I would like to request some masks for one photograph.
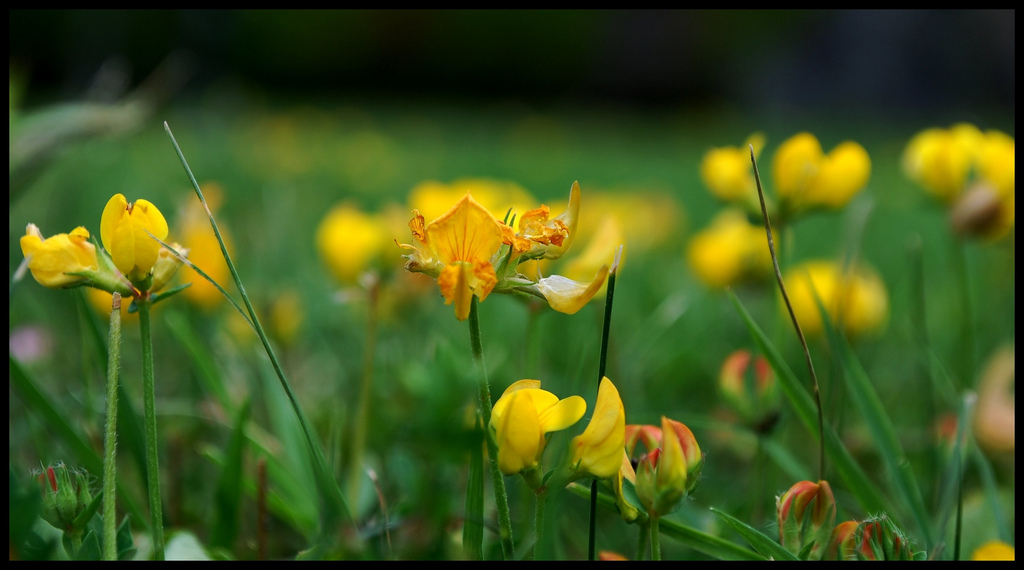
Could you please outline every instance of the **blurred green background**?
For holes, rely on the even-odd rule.
[[[846,209],[805,219],[793,226],[788,261],[839,256],[854,248],[880,273],[890,295],[890,321],[884,333],[855,346],[927,489],[935,483],[927,453],[933,411],[925,405],[914,310],[923,300],[930,342],[959,389],[971,389],[988,355],[1014,339],[1014,237],[996,244],[955,242],[942,210],[901,173],[900,156],[910,136],[924,128],[963,121],[1015,135],[1014,11],[86,11],[12,10],[10,16],[11,161],[9,274],[22,262],[18,241],[30,221],[47,236],[83,225],[96,234],[103,205],[116,192],[157,203],[174,231],[194,193],[162,125],[168,122],[201,186],[216,182],[224,195],[217,221],[233,235],[234,260],[253,302],[268,315],[282,298],[297,299],[297,332],[275,337],[301,402],[343,475],[365,341],[365,303],[351,285],[334,282],[315,249],[316,228],[330,207],[348,199],[370,213],[397,202],[407,213],[409,192],[422,182],[480,178],[514,182],[557,210],[575,179],[582,185],[584,215],[590,193],[630,197],[669,196],[676,209],[668,222],[637,220],[625,235],[643,241],[654,223],[667,223],[656,242],[629,250],[616,290],[608,373],[621,391],[629,423],[657,423],[663,414],[691,425],[708,457],[701,488],[679,517],[693,526],[732,537],[704,507],[732,512],[772,535],[774,497],[795,480],[776,463],[752,466],[750,444],[721,426],[716,380],[721,362],[732,349],[752,346],[749,333],[725,293],[704,288],[685,264],[685,245],[721,207],[699,178],[700,158],[714,146],[737,146],[755,130],[768,137],[761,170],[779,143],[804,129],[817,135],[826,151],[846,139],[862,143],[873,160],[869,187]],[[429,283],[425,295],[396,287],[379,320],[367,462],[377,470],[401,558],[449,558],[464,500],[466,437],[462,413],[474,403],[476,382],[465,330]],[[213,482],[205,477],[230,435],[231,418],[210,391],[210,376],[223,385],[235,404],[252,395],[255,424],[279,438],[274,386],[254,337],[237,327],[226,303],[209,312],[177,299],[156,308],[154,330],[167,523],[207,539]],[[494,397],[515,380],[533,375],[561,397],[578,392],[593,407],[603,304],[599,297],[576,315],[532,311],[515,299],[494,296],[481,305],[484,349]],[[103,371],[93,362],[75,292],[46,290],[29,278],[10,285],[11,341],[31,333],[36,351],[21,359],[53,400],[99,449]],[[12,468],[29,469],[73,455],[11,390],[10,457]],[[866,466],[878,465],[856,416],[847,409],[828,345],[812,344],[829,415]],[[737,288],[737,294],[804,379],[800,348],[768,282]],[[300,489],[275,512],[274,557],[295,556],[312,521]],[[559,557],[580,558],[585,550],[586,501],[565,496],[556,529],[568,529]],[[817,450],[785,407],[776,437],[812,478]],[[141,398],[136,326],[127,322],[122,379],[128,393]],[[630,554],[636,547],[613,512],[602,513],[601,547]],[[410,284],[397,247],[376,266],[388,282]],[[254,557],[251,501],[230,557]],[[524,491],[510,478],[514,517],[525,526],[530,520]],[[379,515],[378,500],[367,483],[357,509],[365,521]],[[971,338],[963,337],[961,273],[966,270]],[[922,251],[924,298],[917,292],[913,275],[915,243]],[[841,490],[835,489],[848,518],[867,516]],[[666,544],[666,557],[695,557],[695,552]],[[976,546],[990,530],[980,523],[967,532]],[[1012,493],[1012,461],[999,482]],[[140,502],[145,503],[140,482],[125,476]],[[182,340],[189,334],[200,341],[200,355]],[[302,454],[282,460],[294,469]],[[857,220],[867,211],[860,241]]]

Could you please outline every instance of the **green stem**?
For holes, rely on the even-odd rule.
[[[368,300],[365,347],[364,352],[364,365],[353,438],[352,454],[350,458],[348,488],[347,492],[349,504],[356,506],[363,476],[362,469],[362,458],[365,448],[367,426],[369,419],[370,397],[374,365],[374,357],[376,334],[379,281],[376,276],[372,276],[372,282],[367,286]]]
[[[605,376],[607,359],[608,345],[615,284],[618,265],[622,250],[621,244],[617,250],[613,264],[608,277],[605,308],[602,333],[601,349],[599,361],[599,371],[597,385],[599,391],[601,382]],[[595,478],[591,483],[591,495],[588,540],[588,560],[595,561],[596,539],[596,509],[598,489],[598,482]]]
[[[479,396],[484,435],[488,453],[488,465],[490,470],[494,495],[498,513],[500,538],[504,559],[509,560],[514,559],[514,544],[507,495],[503,476],[498,467],[497,460],[498,452],[496,444],[490,436],[490,430],[489,426],[492,410],[492,404],[486,370],[483,356],[477,304],[477,298],[472,296],[469,318],[469,323],[471,346],[474,358],[477,365],[480,379]]]
[[[146,446],[148,488],[154,556],[156,560],[165,560],[161,496],[159,484],[159,467],[155,405],[155,393],[152,343],[150,321],[150,303],[148,298],[137,299],[142,349],[145,439]]]
[[[104,446],[103,485],[103,511],[102,547],[103,560],[117,560],[116,529],[116,437],[117,415],[117,395],[120,360],[121,328],[121,295],[115,292],[112,298],[112,307],[108,343],[107,380],[106,385],[106,408]]]
[[[659,518],[656,516],[650,516],[650,533],[652,556],[652,560],[656,561],[660,561],[662,558],[660,543],[659,528]]]
[[[527,560],[534,560],[536,551],[543,535],[544,521],[547,494],[546,490],[542,489],[535,493],[535,513],[534,536],[534,541],[526,557]]]
[[[637,547],[636,560],[640,561],[644,559],[646,555],[647,546],[650,536],[650,530],[649,521],[639,523],[638,542]]]

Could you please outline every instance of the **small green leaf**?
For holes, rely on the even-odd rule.
[[[131,560],[137,551],[131,531],[130,516],[125,516],[121,524],[118,528],[116,536],[117,552],[117,560]]]
[[[724,512],[712,507],[711,511],[717,515],[727,524],[742,536],[755,550],[771,559],[778,560],[795,561],[800,559],[772,539],[758,530]]]

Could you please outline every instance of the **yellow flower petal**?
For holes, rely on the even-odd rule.
[[[817,175],[818,165],[823,157],[823,152],[817,138],[810,133],[802,132],[785,141],[777,150],[773,158],[773,177],[775,182],[776,194],[781,200],[799,200],[801,196],[806,190],[811,179]]]
[[[499,223],[492,214],[467,193],[455,206],[442,216],[428,224],[425,231],[428,243],[443,263],[448,265],[458,261],[466,262],[489,261],[502,245],[502,232]]]
[[[536,287],[549,303],[554,310],[567,314],[573,314],[577,312],[591,300],[607,279],[609,268],[605,264],[590,283],[580,283],[559,275],[554,275],[541,279],[536,283]]]
[[[89,233],[84,227],[78,227],[69,234],[58,234],[44,240],[40,231],[34,224],[28,224],[25,235],[19,241],[24,256],[28,259],[27,266],[36,281],[47,287],[56,288],[70,287],[81,283],[86,277],[71,274],[98,270],[98,264],[95,246],[88,241]]]
[[[471,308],[472,292],[470,285],[472,264],[457,262],[444,267],[438,277],[438,284],[447,304],[454,304],[457,319],[461,321],[467,319]]]
[[[582,397],[575,395],[557,401],[555,404],[540,412],[539,416],[541,432],[546,433],[563,430],[573,425],[581,419],[586,411],[586,402]]]

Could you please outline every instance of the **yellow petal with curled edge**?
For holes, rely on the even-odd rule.
[[[553,405],[540,412],[539,416],[541,432],[546,433],[563,430],[573,425],[581,419],[586,411],[586,401],[580,396],[574,395],[567,398],[559,400]]]
[[[536,287],[554,310],[567,314],[573,314],[577,312],[594,297],[607,278],[609,270],[608,265],[604,265],[589,284],[577,282],[559,275],[554,275],[541,279],[536,283]]]
[[[427,225],[425,231],[427,242],[443,263],[447,265],[460,261],[465,262],[489,261],[502,245],[502,231],[499,223],[493,215],[467,193],[450,211]]]
[[[578,471],[586,473],[598,479],[610,479],[618,473],[621,465],[621,455],[625,448],[625,417],[623,404],[616,387],[606,376],[601,382],[594,413],[585,431],[574,439],[571,445],[572,461]]]

